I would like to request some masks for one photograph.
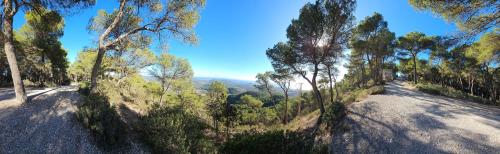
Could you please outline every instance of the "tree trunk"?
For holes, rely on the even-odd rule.
[[[98,53],[96,59],[96,63],[95,61],[94,65],[92,69],[91,78],[91,85],[90,87],[91,93],[97,93],[97,82],[98,72],[100,68],[102,61],[103,60],[106,49],[103,48],[99,46],[98,49]]]
[[[462,77],[460,76],[459,78],[460,88],[463,92],[464,91],[463,80],[462,82]]]
[[[418,80],[417,74],[416,61],[416,54],[412,54],[413,64],[414,71],[413,74],[414,80],[414,84],[417,84],[418,83],[417,79]]]
[[[361,75],[362,87],[365,87],[366,85],[365,69],[365,68],[364,64],[365,66],[364,62],[362,65],[361,63]]]
[[[117,14],[113,21],[99,37],[98,42],[98,54],[96,58],[96,61],[92,69],[91,78],[91,88],[90,86],[91,93],[97,93],[97,83],[98,71],[102,62],[105,53],[110,44],[104,45],[104,41],[115,27],[118,26],[119,22],[120,22],[122,17],[123,17],[125,5],[127,1],[128,0],[120,0],[120,6]]]
[[[300,93],[299,97],[300,99],[297,106],[298,106],[297,115],[298,116],[299,116],[301,112],[302,98],[303,100],[302,95],[302,83],[300,83],[300,88],[299,93]]]
[[[315,82],[315,80],[313,80],[313,84],[312,85],[313,91],[315,95],[316,100],[320,108],[320,111],[322,115],[325,111],[325,109],[322,97],[320,92]]]
[[[372,75],[370,75],[372,78],[373,80],[373,70],[374,72],[373,68],[372,64],[373,64],[371,60],[370,59],[369,55],[367,52],[366,57],[368,62],[370,73]]]
[[[289,92],[285,91],[285,101],[284,116],[284,122],[282,123],[287,124],[288,120],[288,113],[287,115],[288,111],[287,113],[288,109],[288,93]]]
[[[339,93],[336,82],[336,78],[334,76],[333,79],[334,84],[335,82],[334,86],[336,95],[334,96],[336,96],[335,99],[336,100],[340,99],[339,98]]]
[[[3,22],[4,44],[4,50],[6,54],[7,61],[8,61],[11,73],[13,83],[17,102],[23,104],[27,102],[27,97],[21,76],[17,62],[17,60],[15,54],[15,49],[13,44],[14,40],[13,35],[13,16],[14,16],[12,8],[12,1],[10,0],[4,0],[3,8],[4,7],[3,13],[4,17],[2,22]]]
[[[471,81],[470,86],[471,84],[470,89],[470,94],[473,95],[474,95],[473,88],[474,90],[474,78],[475,77],[471,76]]]
[[[329,79],[329,84],[330,100],[331,102],[329,103],[333,103],[334,102],[333,91],[333,85],[332,81],[333,83],[331,71],[331,66],[327,66],[327,71]]]

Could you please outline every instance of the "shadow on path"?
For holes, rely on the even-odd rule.
[[[100,151],[90,142],[91,138],[89,132],[78,123],[74,114],[76,110],[76,105],[79,101],[79,94],[74,91],[74,88],[68,87],[63,87],[46,91],[30,96],[31,102],[25,105],[17,107],[0,108],[0,153],[95,153]]]
[[[486,106],[439,96],[428,95],[424,93],[403,88],[403,84],[397,82],[386,85],[386,94],[370,96],[366,100],[349,105],[348,110],[348,115],[343,121],[339,129],[335,131],[332,140],[332,147],[333,153],[497,153],[500,149],[500,133],[500,112],[497,107],[491,108]]]

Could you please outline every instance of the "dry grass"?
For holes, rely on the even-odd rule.
[[[285,129],[293,131],[302,130],[313,127],[316,123],[320,115],[320,113],[319,109],[300,117],[296,118],[283,127],[285,128]]]

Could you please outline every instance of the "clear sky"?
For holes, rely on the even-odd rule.
[[[272,70],[271,65],[266,56],[265,51],[279,41],[286,41],[286,29],[292,19],[298,17],[300,8],[309,0],[207,0],[207,4],[201,13],[201,19],[196,27],[196,32],[200,41],[198,45],[191,46],[169,38],[169,52],[179,57],[187,58],[191,63],[196,76],[205,77],[217,77],[252,80],[257,73]],[[440,18],[426,12],[419,12],[415,10],[404,0],[359,0],[357,6],[355,14],[358,21],[376,12],[381,13],[389,24],[390,30],[400,36],[412,31],[419,31],[431,35],[444,35],[456,31],[456,27],[452,23],[447,23]],[[115,0],[97,0],[97,4],[91,8],[82,10],[77,14],[65,17],[65,33],[61,40],[64,48],[68,50],[68,60],[74,61],[78,52],[86,46],[95,46],[95,37],[88,32],[86,28],[90,18],[95,15],[100,8],[110,11],[119,6]],[[18,29],[24,22],[23,15],[19,12],[13,25]],[[161,52],[156,46],[151,47],[157,53]]]

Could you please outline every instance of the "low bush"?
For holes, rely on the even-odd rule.
[[[82,94],[88,96],[90,93],[90,83],[88,82],[83,82],[79,83],[78,91]]]
[[[367,96],[372,95],[381,94],[385,92],[385,90],[383,86],[379,85],[380,86],[373,86],[369,88],[365,89],[360,89],[356,90],[346,93],[347,94],[342,97],[342,102],[345,103],[350,103],[354,102],[361,101],[367,97]]]
[[[241,133],[235,135],[223,145],[222,149],[222,153],[245,153],[243,154],[252,153],[271,153],[275,154],[296,153],[327,153],[328,149],[326,145],[321,146],[314,143],[314,136],[307,132],[299,131],[292,131],[286,132],[282,130],[270,130],[272,131],[260,132],[254,132],[248,131]]]
[[[83,96],[84,104],[78,107],[78,111],[76,113],[77,118],[82,122],[84,126],[90,129],[94,134],[98,142],[106,149],[120,145],[123,145],[126,137],[125,124],[121,120],[119,116],[114,107],[109,104],[106,97],[97,94],[93,94],[88,96]]]
[[[325,122],[326,123],[328,127],[332,128],[336,124],[345,117],[346,113],[346,108],[344,104],[340,102],[336,102],[330,105],[329,105],[325,112],[323,116],[323,122]]]
[[[434,84],[422,83],[421,84],[417,84],[416,87],[418,90],[428,94],[445,96],[453,98],[458,98],[480,103],[485,103],[487,104],[492,103],[489,100],[481,98],[481,97],[469,95],[469,94],[453,88],[451,87],[438,85]]]
[[[205,130],[209,130],[209,126],[197,117],[184,111],[181,107],[164,107],[154,106],[152,111],[147,115],[142,118],[144,128],[142,130],[143,138],[153,149],[156,153],[214,153],[216,148],[213,142],[205,136]]]

